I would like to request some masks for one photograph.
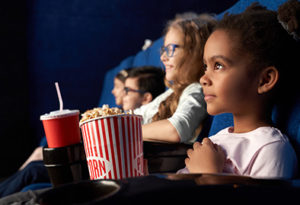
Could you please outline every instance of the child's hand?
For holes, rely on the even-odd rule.
[[[223,169],[225,160],[225,154],[221,147],[213,143],[210,139],[206,138],[204,138],[202,142],[202,144],[198,142],[194,142],[193,149],[189,149],[187,152],[188,158],[185,159],[185,163],[190,173],[221,173]]]

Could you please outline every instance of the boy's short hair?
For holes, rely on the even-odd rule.
[[[159,95],[164,92],[166,88],[164,82],[165,72],[160,68],[153,66],[143,66],[141,67],[136,67],[129,70],[127,78],[138,78],[138,89],[144,92],[150,92],[152,95],[153,100],[155,98]]]

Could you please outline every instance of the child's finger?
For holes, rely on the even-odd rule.
[[[213,148],[217,151],[218,151],[218,148],[219,146],[211,141],[209,138],[204,138],[202,142],[202,144],[205,144]]]
[[[212,141],[208,138],[204,138],[202,141],[202,144],[206,144],[210,146],[214,146],[213,145]]]
[[[185,165],[188,166],[190,160],[191,159],[187,158],[185,160]]]
[[[193,149],[196,149],[201,146],[201,143],[199,142],[195,142],[193,145]]]
[[[187,156],[190,157],[193,151],[193,149],[188,149],[187,152]]]

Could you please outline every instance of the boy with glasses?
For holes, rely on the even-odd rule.
[[[125,81],[125,85],[124,89],[125,95],[123,98],[123,110],[132,110],[137,108],[150,102],[160,94],[164,92],[166,88],[165,89],[164,78],[165,74],[163,70],[159,68],[151,66],[142,66],[144,67],[139,67],[131,69]]]

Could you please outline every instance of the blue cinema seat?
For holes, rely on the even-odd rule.
[[[115,106],[114,98],[110,91],[113,89],[113,84],[112,84],[114,77],[120,70],[138,66],[151,65],[159,67],[162,67],[162,64],[160,60],[160,56],[159,52],[160,48],[163,44],[163,37],[161,37],[153,42],[153,43],[149,48],[144,51],[139,51],[136,55],[130,56],[126,58],[117,66],[108,71],[105,75],[99,102],[99,106],[102,106],[104,104],[108,104],[111,106]],[[269,9],[273,10],[277,10],[278,6],[285,2],[286,0],[240,0],[230,8],[216,16],[219,20],[226,13],[239,13],[243,11],[250,5],[254,2],[258,2],[262,5],[267,7]]]
[[[130,56],[125,59],[116,67],[107,72],[105,76],[103,84],[99,103],[100,108],[103,104],[107,104],[111,106],[109,107],[115,107],[115,101],[113,96],[111,92],[113,88],[113,83],[112,83],[117,73],[123,69],[134,67],[149,65],[159,67],[161,67],[160,54],[160,47],[162,46],[163,42],[163,38],[161,37],[152,44],[149,48],[144,51],[141,51],[134,56]]]
[[[160,59],[159,50],[163,43],[163,36],[155,41],[153,43],[149,48],[125,59],[117,66],[108,71],[105,75],[99,102],[99,106],[102,106],[104,104],[108,104],[111,106],[115,106],[114,98],[110,91],[113,89],[113,81],[114,77],[120,70],[132,67],[147,65],[151,65],[159,67],[162,65]],[[294,106],[290,107],[288,113],[286,110],[279,106],[274,110],[273,115],[273,120],[277,126],[281,128],[289,137],[296,150],[299,160],[300,158],[300,96],[295,103]],[[204,128],[204,132],[200,133],[200,138],[201,138],[215,134],[222,129],[229,126],[233,125],[232,115],[227,113],[215,116],[210,116]],[[226,12],[233,13],[238,13],[244,11],[250,4],[254,2],[258,2],[262,5],[266,6],[268,9],[277,10],[278,6],[285,2],[287,0],[256,0],[240,0],[234,5],[230,8],[217,16],[217,18],[221,18]],[[300,187],[300,180],[295,180],[295,184]],[[32,189],[38,189],[39,187],[35,184]],[[45,188],[45,183],[40,186]],[[184,149],[181,149],[181,152],[184,152]],[[23,189],[28,191],[28,188]]]
[[[112,89],[112,81],[114,77],[120,70],[132,67],[143,65],[150,65],[161,66],[159,55],[159,49],[163,44],[163,37],[154,42],[152,46],[145,51],[140,51],[137,55],[129,57],[122,61],[118,66],[114,68],[108,73],[106,75],[104,84],[99,103],[99,107],[103,104],[108,104],[114,107],[114,99],[110,92]],[[300,104],[299,99],[290,110],[287,115],[285,108],[283,109],[277,106],[273,113],[273,119],[274,123],[288,135],[296,150],[300,160]],[[199,140],[206,136],[210,136],[217,133],[217,132],[226,127],[234,125],[233,124],[232,114],[225,113],[227,114],[223,114],[215,116],[210,116],[208,120],[209,123],[205,123],[204,131],[199,135]],[[267,0],[241,0],[227,10],[218,15],[217,18],[221,18],[226,12],[231,13],[238,13],[245,10],[246,8],[254,2],[258,2],[269,9],[273,10],[277,10],[278,6],[285,2],[287,0],[275,0],[271,1]]]

